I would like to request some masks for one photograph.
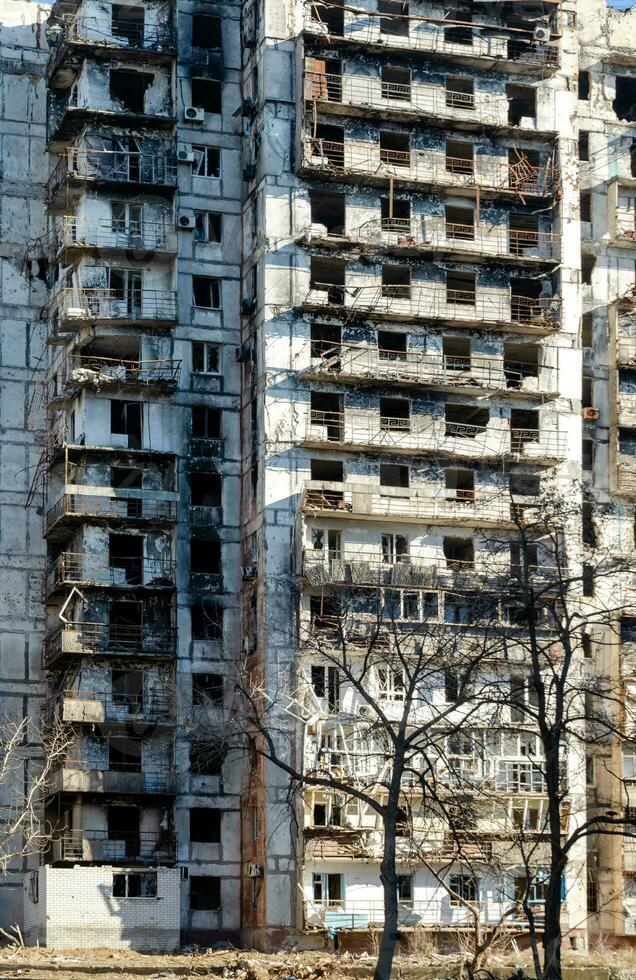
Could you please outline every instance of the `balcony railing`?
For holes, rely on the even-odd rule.
[[[69,181],[94,182],[102,182],[118,184],[135,184],[158,187],[176,187],[177,165],[175,154],[169,150],[121,151],[71,147],[64,152],[47,182],[46,189],[48,199],[53,198],[60,187]]]
[[[117,694],[85,690],[65,690],[58,696],[44,702],[42,713],[45,724],[50,725],[54,722],[97,724],[103,723],[124,724],[140,721],[145,723],[174,724],[175,700],[174,693],[166,689],[153,688],[147,695]]]
[[[445,355],[440,351],[411,350],[405,351],[387,350],[366,344],[325,343],[320,356],[311,358],[311,366],[302,371],[302,375],[325,375],[342,381],[349,377],[355,382],[377,378],[385,383],[435,385],[451,388],[480,387],[489,390],[508,391],[517,395],[527,392],[535,396],[541,394],[547,396],[556,394],[554,370],[549,367],[472,354],[466,357]]]
[[[72,390],[79,387],[114,388],[122,386],[165,389],[171,392],[177,386],[182,362],[169,359],[145,360],[122,359],[115,357],[100,357],[79,353],[64,354],[54,365],[55,374],[49,385],[48,396],[49,400],[59,397],[62,389]]]
[[[535,166],[527,161],[522,150],[517,150],[519,159],[511,163],[508,158],[477,155],[473,158],[471,144],[467,144],[467,157],[446,156],[442,151],[412,149],[398,150],[381,148],[378,140],[371,142],[349,140],[337,141],[305,137],[301,169],[322,174],[358,175],[386,182],[392,177],[398,181],[427,185],[445,185],[453,187],[479,187],[490,192],[509,192],[522,195],[548,197],[554,194],[558,185],[558,174],[552,165]]]
[[[176,629],[172,627],[146,626],[85,622],[75,622],[61,625],[46,634],[43,647],[43,657],[45,666],[62,657],[105,656],[103,655],[126,656],[170,657],[174,655],[176,647]]]
[[[46,528],[49,532],[58,522],[66,518],[74,518],[121,521],[133,523],[140,521],[172,523],[176,520],[177,512],[176,494],[158,491],[156,498],[151,490],[118,489],[107,492],[108,488],[93,488],[97,493],[82,492],[81,488],[74,488],[72,492],[65,492],[46,513]]]
[[[377,247],[395,249],[406,252],[410,250],[463,252],[488,255],[514,260],[556,262],[560,260],[561,250],[560,234],[542,230],[518,229],[482,223],[475,225],[461,224],[423,215],[419,217],[401,218],[375,218],[354,229],[345,237]],[[319,233],[311,231],[309,237],[321,238]]]
[[[52,247],[54,255],[66,250],[81,251],[87,249],[156,251],[175,253],[177,248],[176,232],[172,225],[166,221],[142,221],[130,223],[121,222],[115,219],[86,217],[71,215],[67,215],[55,220]]]
[[[107,830],[89,830],[66,831],[53,839],[51,846],[51,857],[54,862],[99,862],[132,864],[143,863],[153,864],[174,862],[176,855],[176,835],[166,832],[127,832],[117,831],[111,835]]]
[[[134,23],[129,20],[88,15],[83,13],[65,15],[55,23],[62,28],[54,42],[53,57],[65,43],[72,42],[118,48],[139,50],[144,52],[161,51],[172,51],[174,47],[174,32],[169,22],[154,25],[145,23]]]
[[[67,759],[58,771],[54,773],[51,779],[49,793],[68,792],[75,793],[92,792],[134,794],[175,794],[177,784],[177,774],[175,769],[169,765],[141,768],[134,764],[121,764],[115,769],[109,768],[108,762]]]
[[[118,565],[110,565],[108,559],[96,554],[64,552],[58,558],[55,563],[47,572],[47,588],[49,592],[61,586],[80,584],[103,587],[129,588],[139,586],[150,588],[173,588],[175,584],[176,565],[174,561],[161,558],[142,558],[132,557],[118,559]]]
[[[514,61],[515,67],[530,66],[549,67],[558,65],[558,48],[556,44],[535,43],[530,32],[526,35],[516,32],[510,37],[505,26],[467,25],[461,21],[439,20],[411,13],[403,19],[397,14],[393,16],[324,0],[305,0],[304,28],[308,32],[332,40],[338,38],[358,45],[410,50],[466,59],[482,58],[494,61]],[[451,32],[454,27],[462,29],[463,41],[454,40]]]
[[[313,410],[307,418],[304,439],[306,445],[372,447],[426,454],[438,452],[471,457],[499,457],[511,454],[528,460],[555,459],[565,458],[567,450],[567,433],[549,429],[507,428],[433,419],[429,416],[415,416],[411,418],[393,418],[363,413],[344,413]]]
[[[52,321],[54,329],[71,330],[87,322],[103,321],[151,321],[157,323],[173,323],[177,318],[176,295],[175,291],[139,289],[125,292],[119,289],[100,287],[83,288],[79,287],[64,287],[54,293],[49,302],[47,309],[48,318]]]
[[[561,303],[558,297],[531,297],[487,289],[468,290],[449,288],[443,291],[435,288],[435,284],[414,282],[409,285],[357,285],[313,281],[301,304],[309,309],[322,311],[327,306],[335,311],[340,308],[348,314],[355,313],[397,320],[416,317],[428,320],[432,318],[458,322],[521,325],[528,330],[555,331],[560,327]]]

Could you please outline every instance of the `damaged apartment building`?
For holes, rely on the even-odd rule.
[[[73,740],[50,782],[43,815],[54,830],[50,847],[0,883],[0,925],[21,922],[27,942],[58,946],[133,946],[144,950],[228,938],[267,948],[301,932],[318,938],[330,927],[356,932],[381,923],[380,834],[361,808],[312,790],[290,818],[286,776],[272,765],[228,757],[218,732],[232,703],[236,674],[247,656],[263,670],[267,690],[293,689],[316,706],[311,727],[297,711],[282,712],[306,765],[360,765],[341,738],[341,714],[356,710],[335,674],[307,652],[340,588],[391,581],[397,565],[430,570],[393,596],[398,621],[462,623],[453,576],[461,568],[487,579],[490,541],[510,533],[510,493],[535,503],[544,486],[583,487],[583,543],[633,549],[636,480],[636,14],[617,12],[600,0],[198,0],[58,0],[51,6],[2,0],[2,278],[0,449],[3,609],[0,637],[0,698],[8,714],[64,722]],[[579,948],[593,935],[636,936],[636,852],[612,839],[576,851],[567,880],[567,918]],[[425,867],[410,863],[399,876],[406,925],[462,929],[467,916]],[[536,822],[545,803],[541,779],[527,779],[528,743],[507,738],[494,754],[502,814]],[[615,765],[636,781],[636,758],[615,745],[610,760],[569,761],[571,793],[580,815]],[[626,697],[635,697],[636,618],[624,615],[612,656]],[[502,912],[502,882],[493,874],[474,883],[455,866],[452,886],[483,906],[484,923]],[[400,701],[399,678],[376,681],[387,712]],[[444,865],[443,827],[426,859]]]

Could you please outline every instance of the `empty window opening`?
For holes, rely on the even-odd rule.
[[[450,44],[458,44],[472,47],[473,43],[473,28],[469,26],[472,20],[472,10],[467,6],[458,6],[449,8],[444,11],[444,21],[453,22],[453,26],[444,27],[444,42]]]
[[[536,497],[540,496],[540,477],[535,475],[520,473],[511,473],[509,481],[510,493],[515,496]]]
[[[203,108],[205,112],[216,114],[222,113],[222,82],[215,79],[196,77],[191,78],[191,93],[192,105],[196,107]]]
[[[132,714],[140,713],[143,708],[144,677],[142,670],[112,669],[111,674],[111,688],[113,703],[125,708]]]
[[[189,809],[189,838],[192,843],[221,843],[221,834],[222,810],[210,807],[194,807]]]
[[[410,431],[410,403],[408,399],[388,397],[380,397],[380,427],[382,430],[403,431]]]
[[[327,811],[326,804],[322,803],[314,803],[312,818],[312,826],[327,826]]]
[[[189,879],[190,893],[190,909],[193,911],[220,911],[221,907],[221,880],[219,877],[207,875],[191,875]]]
[[[215,277],[193,275],[192,280],[192,286],[193,302],[195,307],[219,310],[221,304],[220,300],[221,294],[221,280]]]
[[[221,437],[221,409],[205,406],[192,406],[192,434],[194,438],[217,439]]]
[[[516,256],[523,256],[526,249],[534,253],[540,243],[538,215],[520,212],[511,212],[509,216],[509,247],[510,253]]]
[[[457,673],[453,670],[447,667],[444,672],[444,695],[446,703],[456,703],[459,696],[459,678]]]
[[[585,563],[582,568],[582,584],[583,596],[588,597],[593,597],[595,590],[595,575],[593,566]]]
[[[389,66],[383,66],[381,69],[381,93],[383,98],[404,101],[410,101],[411,97],[411,74],[409,69]]]
[[[585,253],[581,255],[581,274],[582,284],[587,285],[591,285],[592,281],[592,276],[596,263],[596,256]]]
[[[446,76],[445,81],[445,101],[448,108],[473,110],[475,108],[474,85],[474,81],[472,78],[460,76]]]
[[[143,580],[143,555],[144,539],[140,536],[136,536],[128,534],[109,534],[109,567],[113,569],[120,569],[123,575],[123,581],[130,585],[141,585]],[[116,576],[113,581],[117,584],[119,580]]]
[[[338,305],[344,304],[346,270],[346,261],[338,259],[329,259],[312,256],[310,270],[310,289],[326,293],[328,302]]]
[[[591,377],[584,375],[582,378],[582,406],[584,409],[594,407],[594,402],[593,393],[594,383]]]
[[[114,736],[109,739],[108,745],[109,753],[109,771],[142,773],[142,738],[132,738],[125,736]]]
[[[206,49],[218,50],[222,48],[222,20],[220,16],[196,13],[192,16],[192,45],[199,48]]]
[[[312,629],[318,631],[327,631],[337,626],[340,621],[341,615],[341,607],[337,597],[321,595],[319,596],[310,596],[310,617]]]
[[[403,0],[378,0],[378,12],[380,15],[380,32],[387,35],[402,37],[409,37],[409,4]]]
[[[404,333],[399,333],[379,330],[377,334],[379,358],[382,360],[402,360],[406,359],[408,334]]]
[[[632,177],[636,177],[636,139],[631,141],[630,150],[630,174]]]
[[[475,236],[474,210],[469,207],[464,207],[445,205],[445,230],[447,238],[454,241],[473,241]]]
[[[141,640],[142,622],[142,607],[140,603],[124,600],[115,600],[110,605],[108,610],[109,640],[111,647],[119,647],[126,649],[138,646]]]
[[[409,488],[409,468],[407,465],[393,464],[380,464],[380,487],[386,487]]]
[[[341,353],[342,329],[340,325],[332,324],[312,323],[310,329],[310,357],[321,359],[329,369],[339,370],[341,365],[340,357]]]
[[[118,872],[113,874],[113,897],[122,898],[157,898],[157,872]]]
[[[222,243],[223,237],[223,217],[221,213],[202,211],[194,211],[195,218],[194,241],[198,242],[218,244]]]
[[[511,317],[514,322],[523,322],[535,319],[541,312],[540,298],[542,294],[542,282],[538,280],[521,278],[511,278],[510,282],[511,294]]]
[[[404,299],[409,298],[411,294],[411,275],[409,266],[391,265],[382,265],[382,296]]]
[[[115,399],[110,400],[111,434],[128,436],[128,448],[135,449],[142,449],[142,415],[143,407],[140,402],[131,402]]]
[[[445,161],[446,171],[455,174],[474,175],[474,148],[473,144],[462,140],[447,139],[445,146]]]
[[[445,493],[446,499],[453,500],[463,503],[473,503],[475,499],[475,476],[474,471],[466,469],[448,468],[444,470],[445,484]]]
[[[508,122],[514,126],[518,126],[523,118],[536,119],[536,89],[530,86],[508,84],[506,87],[506,94],[508,101]]]
[[[191,628],[193,640],[220,640],[223,634],[224,609],[215,602],[202,600],[191,607]]]
[[[190,568],[192,573],[211,574],[218,575],[221,571],[221,542],[216,539],[203,539],[193,538],[190,542]]]
[[[539,347],[534,344],[528,344],[509,342],[504,342],[504,371],[507,388],[517,388],[522,386],[525,378],[538,378],[539,362]]]
[[[580,71],[578,79],[578,99],[582,101],[588,101],[590,97],[590,75],[589,71]]]
[[[445,371],[454,372],[469,372],[471,367],[471,342],[469,338],[465,338],[444,336],[442,340],[442,347]]]
[[[409,234],[411,230],[411,201],[404,199],[397,198],[393,197],[381,198],[380,204],[381,208],[381,225],[384,231],[392,231],[400,233]]]
[[[326,229],[328,234],[341,236],[345,234],[345,195],[338,193],[328,193],[312,191],[310,195],[311,221],[312,225],[323,225]]]
[[[221,475],[215,472],[200,472],[196,471],[191,473],[189,478],[190,486],[190,501],[192,506],[210,507],[215,508],[221,506],[222,494],[222,479]]]
[[[510,421],[512,447],[513,451],[520,451],[525,444],[539,442],[539,414],[538,410],[530,409],[512,409]]]
[[[446,277],[446,299],[449,304],[464,306],[474,306],[476,299],[476,275],[472,273],[449,271]]]
[[[450,437],[475,438],[476,436],[485,433],[490,417],[489,409],[474,406],[448,403],[445,406],[445,436]]]
[[[313,692],[316,698],[327,701],[329,711],[338,711],[340,704],[340,677],[337,668],[332,666],[311,665],[311,683]]]
[[[130,45],[142,45],[144,40],[144,8],[140,7],[117,4],[113,4],[111,10],[111,32],[113,36],[124,38]]]
[[[327,441],[341,441],[344,435],[344,403],[343,396],[338,394],[312,391],[310,398],[311,423],[315,425],[324,426],[326,430]]]
[[[222,675],[214,673],[196,673],[192,675],[192,701],[194,705],[216,706],[214,707],[222,706],[224,701],[224,683]]]
[[[406,133],[401,133],[389,131],[380,131],[380,159],[382,163],[399,166],[410,166],[410,135]]]
[[[590,158],[589,131],[580,131],[578,139],[578,148],[579,160],[582,162],[588,162]]]
[[[122,69],[111,69],[109,77],[110,89],[110,98],[117,111],[133,113],[144,113],[145,103],[145,92],[152,83],[154,75]]]
[[[195,159],[192,172],[194,177],[195,176],[219,179],[221,175],[221,150],[217,147],[193,145],[192,148]]]
[[[227,755],[227,747],[221,738],[214,738],[208,741],[198,741],[190,744],[190,772],[202,775],[221,775],[223,765]]]
[[[592,220],[591,207],[591,191],[582,191],[580,194],[580,220],[583,222],[589,222]]]
[[[124,842],[125,857],[130,858],[138,857],[140,853],[140,811],[138,807],[125,805],[113,805],[107,807],[107,835],[109,841]]]
[[[582,506],[582,535],[584,543],[595,548],[597,543],[594,519],[594,506],[592,501],[588,500],[584,500]]]
[[[344,0],[330,0],[329,4],[325,4],[322,0],[315,0],[311,5],[311,11],[312,19],[316,20],[327,28],[329,34],[342,37],[344,33]]]
[[[591,314],[583,314],[581,322],[581,343],[583,348],[591,348],[593,345],[593,318]]]
[[[408,561],[409,549],[408,539],[403,535],[397,534],[381,534],[381,540],[382,560],[384,564],[393,564]]]
[[[594,444],[592,439],[582,439],[582,470],[589,471],[593,470],[594,460]]]
[[[343,876],[338,873],[312,873],[312,893],[314,903],[331,907],[336,907],[343,902],[344,898]]]
[[[636,78],[624,76],[616,76],[616,94],[613,104],[613,108],[618,118],[627,121],[636,121]]]
[[[344,467],[342,461],[318,459],[310,459],[310,476],[311,480],[328,482],[343,482],[344,478]]]
[[[315,127],[314,134],[313,145],[317,154],[327,163],[333,167],[340,168],[344,167],[344,128],[340,126],[336,126],[324,124],[319,124]]]
[[[521,542],[510,542],[510,559],[511,571],[513,575],[520,577],[524,571],[529,571],[538,567],[538,552],[536,544],[531,543],[527,543],[522,547]]]
[[[474,565],[474,543],[472,538],[463,538],[452,536],[445,536],[443,540],[443,553],[449,568],[460,570],[467,567]]]

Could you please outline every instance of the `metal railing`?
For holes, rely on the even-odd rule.
[[[59,397],[62,388],[68,387],[72,389],[82,386],[104,388],[109,386],[154,387],[173,389],[178,383],[182,361],[169,359],[145,360],[122,359],[115,357],[101,357],[77,352],[75,353],[63,353],[53,367],[54,377],[49,381],[48,400]]]
[[[70,330],[74,322],[78,326],[87,321],[104,320],[122,320],[129,321],[146,320],[172,322],[177,319],[176,292],[166,290],[150,290],[146,289],[123,291],[117,288],[97,287],[63,287],[52,295],[47,307],[48,318],[52,321],[54,329],[63,323],[66,328]]]
[[[131,763],[120,763],[116,767],[110,767],[108,761],[84,760],[67,759],[51,778],[50,792],[106,792],[129,793],[172,793],[176,792],[177,776],[176,770],[170,765],[149,767]]]
[[[63,552],[57,559],[53,566],[47,571],[47,589],[50,591],[62,585],[87,584],[96,586],[129,588],[135,586],[141,586],[153,588],[173,588],[175,584],[176,564],[174,560],[159,558],[145,558],[133,557],[117,559],[118,564],[110,564],[107,557],[88,553]]]
[[[126,49],[133,48],[145,51],[173,51],[175,41],[174,30],[169,22],[154,25],[144,22],[138,23],[106,16],[90,16],[82,13],[64,15],[55,23],[62,27],[54,43],[54,55],[66,42],[79,42]]]
[[[445,221],[442,217],[421,216],[406,218],[375,218],[354,229],[344,236],[352,240],[379,246],[398,248],[404,250],[413,249],[462,251],[522,260],[559,261],[561,253],[561,239],[559,234],[550,231],[510,228],[504,225],[491,225],[483,223],[469,225]],[[309,231],[309,237],[321,237],[317,232]]]
[[[86,622],[82,621],[60,625],[45,635],[43,647],[43,659],[45,665],[61,656],[105,655],[103,654],[165,657],[174,655],[176,647],[176,629],[172,627],[143,626]]]
[[[171,151],[150,150],[146,151],[110,150],[71,147],[64,152],[47,182],[46,187],[47,196],[51,198],[61,186],[70,180],[106,182],[143,185],[176,187],[177,163],[175,154]]]
[[[567,433],[556,430],[527,428],[500,428],[495,425],[503,420],[492,420],[494,424],[481,425],[436,419],[422,415],[405,418],[392,418],[369,413],[347,413],[313,410],[307,415],[304,438],[306,444],[356,446],[406,450],[414,452],[447,452],[452,455],[496,457],[511,454],[530,459],[564,459],[567,449]]]
[[[549,67],[558,65],[558,44],[535,44],[531,32],[511,31],[505,26],[467,25],[460,21],[444,20],[410,14],[405,18],[390,15],[321,0],[305,0],[304,30],[322,37],[338,37],[356,44],[377,45],[383,48],[398,48],[468,58],[478,57],[496,61],[514,61],[521,65]],[[452,28],[463,28],[465,43],[452,39]],[[394,32],[386,29],[392,21],[400,28]]]
[[[560,329],[561,302],[558,297],[531,297],[520,295],[512,295],[508,292],[483,289],[469,290],[449,288],[441,289],[434,283],[413,282],[409,285],[359,285],[313,281],[301,304],[310,309],[341,308],[348,312],[363,312],[368,315],[390,316],[395,319],[417,317],[469,322],[510,324],[550,331]]]
[[[507,126],[508,102],[504,92],[500,96],[490,93],[479,93],[471,94],[449,90],[441,86],[426,85],[417,83],[405,84],[383,81],[380,76],[372,77],[347,73],[338,75],[313,71],[305,71],[305,99],[330,104],[355,108],[375,108],[387,113],[394,111],[401,113],[425,114],[435,118],[460,119],[464,121],[478,121],[480,125]]]
[[[159,690],[154,687],[146,694],[117,694],[75,689],[65,690],[58,696],[46,700],[42,707],[42,716],[45,723],[50,726],[54,721],[95,724],[105,722],[125,724],[137,720],[159,723],[174,723],[174,715],[176,704],[174,693],[167,690]]]
[[[80,489],[65,493],[47,511],[45,520],[47,532],[59,521],[65,517],[102,519],[109,520],[122,520],[126,522],[145,521],[175,522],[177,515],[177,507],[176,500],[153,498],[153,491],[119,489],[107,494],[82,493]]]
[[[92,862],[97,861],[120,863],[153,863],[174,861],[176,857],[176,838],[174,834],[163,831],[157,832],[129,832],[117,831],[112,834],[105,830],[87,830],[66,831],[55,837],[51,844],[51,854],[54,861]]]
[[[116,219],[66,215],[55,219],[52,241],[52,249],[57,254],[65,249],[101,248],[115,250],[127,250],[136,249],[148,251],[176,252],[176,231],[169,221],[148,221],[143,219],[138,222],[123,222]]]
[[[471,354],[465,357],[445,355],[440,351],[411,350],[403,351],[386,350],[369,344],[325,343],[320,356],[311,358],[311,364],[300,373],[304,375],[326,375],[340,379],[378,378],[388,383],[408,383],[437,384],[450,387],[481,387],[491,390],[555,394],[557,390],[552,385],[555,373],[551,367],[506,360],[500,357]]]
[[[552,196],[558,185],[558,175],[551,165],[536,166],[527,162],[522,150],[518,150],[519,159],[513,162],[508,159],[472,155],[472,144],[467,144],[467,157],[455,157],[430,149],[385,149],[377,142],[366,142],[347,139],[340,142],[327,139],[304,137],[301,169],[321,173],[350,173],[389,180],[390,176],[398,180],[427,185],[446,185],[455,187],[478,186],[491,190],[527,195]]]

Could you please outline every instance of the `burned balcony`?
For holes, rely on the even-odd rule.
[[[121,205],[122,216],[118,217],[114,212],[110,219],[66,215],[54,221],[51,250],[56,259],[67,266],[75,256],[87,253],[107,254],[135,250],[150,251],[168,254],[176,254],[177,238],[176,231],[168,221],[148,221],[141,215],[141,207],[136,208],[134,218],[129,205],[128,214],[125,213],[126,205]]]
[[[168,831],[117,831],[86,829],[64,831],[54,837],[51,843],[50,860],[55,864],[103,863],[129,865],[145,865],[172,864],[176,859],[176,836]]]
[[[176,628],[169,626],[144,625],[139,622],[91,622],[83,621],[63,623],[46,634],[43,649],[43,666],[48,669],[57,664],[80,657],[93,657],[99,659],[106,657],[117,657],[173,659],[176,648]]]
[[[177,790],[177,772],[173,767],[167,764],[142,767],[133,762],[127,764],[123,762],[115,768],[109,768],[108,762],[101,763],[84,760],[67,759],[58,771],[53,773],[49,785],[49,795],[82,793],[148,795],[174,795]]]
[[[48,571],[46,578],[47,593],[49,596],[61,589],[80,585],[92,587],[128,589],[132,588],[159,589],[174,589],[176,564],[173,560],[143,557],[134,553],[133,543],[144,540],[138,537],[124,536],[130,544],[130,554],[111,554],[109,558],[102,557],[98,554],[63,552]]]
[[[137,524],[168,525],[176,522],[178,493],[127,488],[83,487],[68,484],[57,501],[46,511],[45,526],[47,534],[59,534],[71,530],[81,522]]]
[[[153,24],[146,15],[145,7],[114,4],[105,6],[100,13],[89,14],[80,3],[78,11],[55,16],[54,11],[50,21],[49,33],[52,37],[52,48],[47,69],[47,77],[52,87],[59,87],[61,73],[76,70],[84,57],[104,58],[111,54],[117,57],[125,56],[128,61],[142,60],[146,63],[154,59],[162,60],[175,54],[175,35],[170,19],[163,22],[158,18]]]
[[[68,689],[43,704],[43,719],[47,725],[59,722],[75,725],[98,725],[107,724],[115,727],[126,726],[135,722],[172,727],[175,723],[176,702],[174,692],[166,686],[161,687],[157,686],[145,694],[142,687],[136,692],[129,690],[117,691],[115,682],[111,693],[87,690]],[[127,673],[141,674],[140,670]]]
[[[70,147],[64,151],[47,182],[46,189],[49,210],[54,213],[66,209],[78,199],[88,186],[94,185],[117,188],[138,186],[152,188],[154,193],[172,193],[176,187],[177,166],[176,157],[169,145],[153,147],[149,142],[136,137],[104,137],[96,142],[115,144],[112,149],[88,147],[84,145]]]
[[[437,19],[412,12],[405,14],[406,5],[398,0],[386,0],[384,9],[381,1],[376,12],[347,6],[338,0],[305,0],[304,30],[313,37],[328,41],[331,49],[359,48],[363,50],[375,47],[382,51],[391,50],[415,53],[476,68],[489,64],[505,70],[542,72],[558,67],[559,59],[558,36],[551,28],[550,18],[544,18],[541,32],[536,31],[537,19],[521,17],[512,24],[509,17],[499,25],[472,22],[473,14],[469,7],[450,12],[450,17]]]
[[[48,397],[49,403],[58,398],[73,397],[77,390],[83,388],[103,391],[105,389],[117,390],[124,388],[147,390],[151,389],[158,395],[163,393],[170,394],[177,388],[182,362],[164,358],[153,360],[102,356],[91,353],[86,348],[80,351],[64,352],[54,365],[54,372],[48,384]]]
[[[176,292],[169,290],[144,289],[132,283],[121,287],[62,287],[53,293],[47,305],[47,315],[54,334],[72,332],[85,326],[98,323],[107,324],[122,324],[137,322],[155,326],[172,326],[177,318]]]

